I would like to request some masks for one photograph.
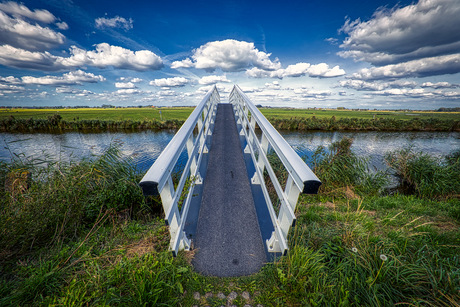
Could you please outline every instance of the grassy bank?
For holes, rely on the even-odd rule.
[[[157,199],[144,199],[137,185],[141,175],[128,160],[119,159],[116,144],[98,159],[70,164],[60,163],[39,167],[36,162],[24,158],[0,166],[1,193],[0,214],[0,306],[47,305],[145,305],[220,306],[229,303],[239,306],[261,304],[265,306],[316,306],[331,305],[382,306],[398,304],[420,306],[458,306],[460,302],[460,168],[459,151],[440,161],[408,150],[388,154],[387,159],[391,173],[369,173],[366,161],[350,152],[351,139],[344,139],[328,148],[318,148],[311,165],[324,184],[317,196],[302,196],[299,201],[296,227],[290,232],[290,250],[287,256],[265,266],[259,274],[238,278],[215,278],[198,275],[189,264],[194,252],[182,252],[174,259],[168,251],[169,233],[162,219],[162,209]],[[386,190],[385,185],[390,175],[399,176],[400,192]],[[448,184],[448,188],[439,187]]]
[[[60,133],[72,131],[93,132],[116,131],[135,131],[150,130],[173,129],[179,129],[184,121],[175,119],[169,120],[146,120],[142,121],[136,120],[120,120],[116,121],[112,120],[101,120],[97,119],[91,120],[79,120],[69,121],[63,120],[59,114],[56,114],[45,119],[36,119],[32,118],[26,119],[18,119],[11,117],[0,122],[0,132],[20,132],[24,133],[43,132]]]
[[[0,110],[0,131],[7,132],[54,132],[77,131],[106,131],[129,130],[162,129],[178,129],[190,114],[194,108],[137,108],[115,109],[63,109],[58,111],[50,109],[6,109]],[[330,131],[341,130],[368,131],[460,131],[460,112],[415,112],[378,111],[326,110],[319,110],[263,108],[260,110],[277,129],[290,130],[326,130]]]

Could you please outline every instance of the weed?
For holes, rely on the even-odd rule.
[[[400,184],[404,192],[409,193],[413,193],[420,197],[430,198],[439,197],[460,196],[460,151],[454,152],[443,160],[435,158],[426,154],[414,152],[410,147],[402,150],[388,153],[385,158],[386,162],[395,175],[399,178]]]
[[[120,160],[119,155],[119,146],[115,142],[106,150],[104,154],[94,161],[82,161],[78,163],[48,163],[44,168],[32,161],[17,158],[9,165],[4,163],[0,164],[1,181],[6,185],[0,204],[1,213],[0,218],[0,248],[7,254],[24,253],[31,250],[62,243],[74,238],[99,221],[100,216],[104,216],[104,221],[112,220],[124,212],[133,217],[146,205],[140,189],[137,185],[139,174],[128,160]]]
[[[335,193],[339,190],[343,191],[346,197],[353,198],[352,188],[362,194],[379,194],[383,189],[387,183],[387,179],[384,172],[380,171],[375,172],[371,172],[368,167],[368,161],[355,155],[351,149],[353,140],[345,137],[341,140],[331,144],[328,150],[320,145],[312,157],[315,173],[323,183],[320,189],[322,193]],[[345,187],[345,190],[340,189]]]

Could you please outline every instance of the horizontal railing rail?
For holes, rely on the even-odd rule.
[[[220,97],[215,85],[205,96],[201,102],[194,110],[145,175],[139,184],[143,191],[144,195],[160,195],[165,215],[166,224],[168,224],[171,237],[170,249],[176,256],[180,249],[190,249],[190,241],[184,232],[184,228],[195,184],[202,184],[202,178],[199,172],[201,162],[204,154],[208,152],[207,142],[208,138],[212,133],[216,112],[217,105],[220,101]],[[176,185],[173,181],[173,177],[179,174],[173,174],[180,156],[185,149],[187,153],[187,161],[182,171],[180,171],[180,179]],[[179,210],[179,202],[182,202],[182,206]]]
[[[287,237],[289,230],[295,222],[295,210],[300,193],[316,194],[321,184],[318,178],[278,132],[236,84],[230,95],[230,101],[233,105],[238,127],[240,127],[240,133],[246,140],[246,146],[244,152],[250,154],[256,170],[254,175],[251,179],[251,184],[260,184],[268,209],[274,229],[270,239],[266,240],[267,248],[269,252],[281,253],[285,254],[288,250]],[[278,157],[288,174],[287,180],[284,189],[281,185],[269,161],[268,152],[270,147]],[[279,201],[279,210],[277,214],[270,197],[264,177],[264,172],[268,173],[269,178],[272,183]],[[259,141],[256,131],[256,123],[262,134]]]

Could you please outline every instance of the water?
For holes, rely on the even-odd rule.
[[[4,144],[0,148],[0,160],[7,161],[11,160],[11,153],[23,155],[35,159],[43,159],[55,161],[59,160],[64,161],[78,161],[84,158],[90,158],[95,156],[99,156],[114,142],[122,142],[121,153],[124,156],[130,156],[141,170],[147,170],[153,163],[167,145],[176,132],[165,130],[156,132],[148,131],[133,133],[115,133],[111,132],[101,133],[84,133],[72,132],[61,134],[56,134],[38,133],[32,134],[0,133],[0,142]]]
[[[85,158],[101,155],[106,148],[114,141],[122,142],[122,155],[132,157],[134,161],[141,170],[147,170],[153,163],[167,145],[174,135],[174,131],[146,131],[133,133],[83,133],[73,132],[62,134],[47,134],[43,133],[31,134],[0,133],[0,160],[7,161],[11,160],[11,154],[23,154],[28,157],[52,160],[75,161]],[[383,158],[386,152],[400,149],[412,146],[414,150],[424,152],[437,157],[445,156],[454,150],[460,148],[460,133],[456,132],[295,132],[284,131],[280,132],[299,155],[309,161],[316,148],[321,145],[326,146],[345,137],[354,138],[352,150],[360,156],[368,157],[372,166],[378,169],[384,168]]]
[[[381,169],[385,168],[384,157],[387,152],[403,149],[411,146],[415,152],[423,152],[440,158],[450,153],[454,150],[460,149],[460,133],[456,132],[309,132],[305,133],[301,132],[284,132],[283,136],[299,155],[309,161],[312,155],[317,148],[322,145],[326,147],[333,142],[339,141],[344,137],[353,138],[352,151],[359,156],[368,158],[371,166],[377,169]]]

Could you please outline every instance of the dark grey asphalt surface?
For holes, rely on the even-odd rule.
[[[196,253],[192,263],[197,271],[205,275],[224,277],[249,275],[258,272],[267,260],[258,223],[254,202],[244,161],[232,108],[231,104],[219,104],[218,106],[211,146],[209,153],[209,162],[203,188],[203,194],[194,244]]]

